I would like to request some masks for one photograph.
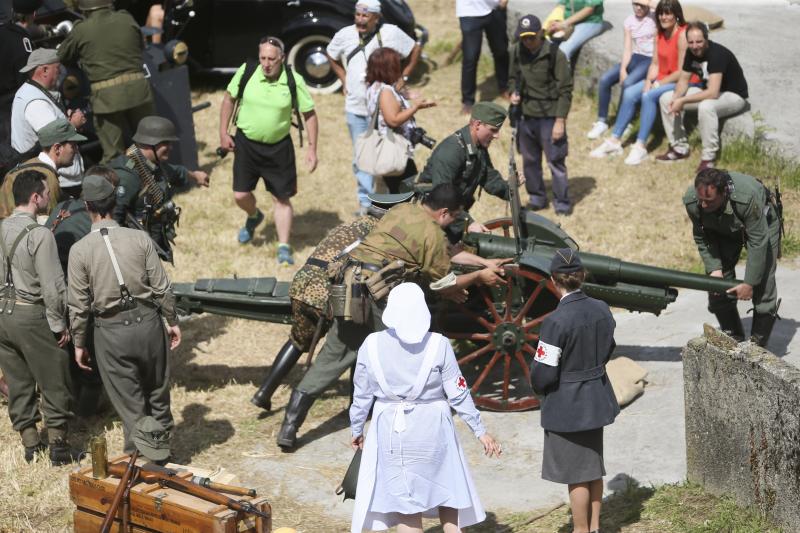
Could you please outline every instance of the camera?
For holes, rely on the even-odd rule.
[[[433,149],[437,141],[431,137],[426,134],[426,130],[420,127],[415,127],[411,132],[409,136],[409,141],[413,144],[411,145],[421,144],[429,149]]]

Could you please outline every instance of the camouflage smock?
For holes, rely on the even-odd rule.
[[[384,260],[391,261],[399,259],[406,263],[406,280],[412,280],[421,277],[428,283],[436,281],[446,276],[450,270],[450,260],[447,241],[444,231],[425,211],[421,204],[400,204],[389,210],[374,229],[350,255],[357,260],[378,265]]]
[[[365,237],[378,224],[378,218],[371,215],[366,215],[354,221],[341,224],[332,229],[317,246],[310,257],[327,262],[331,261],[346,247],[356,241]],[[316,265],[306,263],[295,275],[290,286],[289,297],[321,310],[326,309],[329,296],[328,279],[326,270]]]

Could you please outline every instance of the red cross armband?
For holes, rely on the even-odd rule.
[[[539,363],[554,367],[558,366],[562,351],[562,349],[556,346],[540,341],[539,341],[534,358],[535,361]]]

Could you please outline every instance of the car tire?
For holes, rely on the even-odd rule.
[[[316,94],[331,94],[341,89],[342,84],[329,65],[328,59],[325,55],[325,48],[331,40],[331,36],[323,33],[314,33],[302,37],[291,43],[287,57],[287,63],[291,65],[295,71],[302,75],[310,92]]]

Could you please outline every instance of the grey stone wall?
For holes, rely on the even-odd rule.
[[[686,430],[687,478],[702,485],[711,493],[731,495],[740,505],[755,507],[790,531],[796,531],[800,518],[800,392],[800,370],[784,362],[772,354],[749,343],[740,344],[706,326],[706,336],[691,340],[683,352]]]

